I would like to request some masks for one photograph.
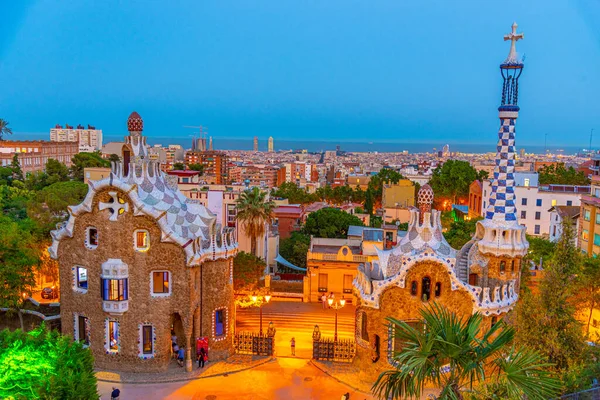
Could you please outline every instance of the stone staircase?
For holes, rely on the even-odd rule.
[[[458,277],[460,281],[467,283],[468,281],[468,257],[471,249],[477,240],[473,239],[471,241],[467,242],[459,252],[457,256],[456,268],[456,272]]]

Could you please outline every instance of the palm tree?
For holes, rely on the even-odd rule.
[[[257,239],[265,233],[265,224],[272,222],[272,216],[275,205],[273,201],[267,199],[267,193],[260,190],[257,186],[251,189],[247,190],[240,194],[236,202],[237,215],[236,220],[241,222],[244,227],[246,233],[250,236],[251,242],[251,254],[258,256],[256,253],[257,247]]]
[[[514,329],[506,326],[503,322],[497,323],[486,332],[480,331],[482,316],[478,313],[462,319],[442,306],[435,303],[421,310],[423,324],[416,328],[404,322],[392,318],[388,318],[394,329],[396,341],[401,341],[403,350],[394,354],[393,359],[396,364],[396,369],[382,372],[372,387],[375,395],[386,399],[407,398],[419,398],[423,393],[425,384],[441,389],[437,399],[456,399],[473,398],[479,399],[494,398],[522,399],[525,395],[528,399],[549,399],[558,391],[560,384],[548,370],[551,365],[539,353],[528,349],[516,349],[511,343],[514,336]]]
[[[0,118],[0,140],[3,140],[5,135],[13,134],[11,128],[8,127],[9,123],[9,122],[5,120]]]

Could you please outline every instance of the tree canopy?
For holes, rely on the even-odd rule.
[[[318,196],[314,194],[309,194],[306,189],[300,188],[296,183],[290,182],[283,182],[277,189],[272,192],[272,195],[275,197],[288,199],[290,204],[306,204],[318,201]]]
[[[578,171],[572,166],[566,168],[562,162],[558,164],[553,164],[542,167],[538,170],[539,178],[539,184],[552,184],[575,185],[588,185],[590,181],[583,171]]]
[[[281,240],[279,246],[279,254],[286,260],[299,267],[305,268],[307,255],[310,245],[310,236],[301,232],[292,232],[289,238]]]
[[[73,156],[72,160],[71,173],[72,177],[77,180],[84,181],[84,168],[103,167],[105,168],[110,167],[110,161],[102,158],[100,152],[95,152],[93,153],[79,153]]]
[[[267,198],[267,193],[261,190],[256,186],[241,193],[239,197],[236,201],[236,207],[237,211],[236,220],[242,224],[246,233],[251,238],[251,253],[257,255],[257,240],[265,233],[265,224],[271,223],[273,216],[273,211],[275,207],[275,203]]]
[[[452,221],[449,228],[443,234],[448,244],[455,249],[459,249],[463,247],[466,243],[470,241],[476,230],[477,222],[482,218],[478,218],[467,221],[462,220]]]
[[[487,178],[487,172],[483,171],[478,171],[470,165],[468,161],[454,160],[447,160],[443,165],[436,167],[429,182],[435,194],[436,199],[445,198],[456,204],[458,200],[468,198],[469,188],[472,182],[476,180],[481,180]]]
[[[193,171],[197,171],[201,173],[199,174],[202,175],[204,171],[204,165],[202,164],[197,163],[193,163],[188,165],[188,169]]]
[[[331,208],[323,208],[323,209],[310,213],[303,228],[303,232],[306,234],[321,238],[347,238],[349,225],[364,226],[361,220],[357,217],[339,209]]]
[[[431,385],[442,390],[436,399],[452,400],[467,398],[473,399],[498,398],[520,399],[525,398],[543,400],[551,398],[557,393],[560,386],[558,381],[547,369],[549,365],[541,354],[525,347],[514,348],[512,344],[514,329],[505,326],[503,322],[497,323],[487,330],[482,327],[482,316],[478,313],[463,318],[436,303],[434,303],[421,310],[422,325],[417,328],[395,318],[387,318],[393,328],[395,339],[403,343],[402,352],[394,352],[392,356],[397,365],[395,369],[383,372],[373,386],[373,393],[382,398],[420,398],[426,385]]]
[[[98,399],[97,384],[93,366],[93,357],[89,349],[84,349],[81,343],[72,341],[70,337],[61,335],[58,331],[48,331],[42,325],[33,331],[26,333],[20,330],[10,331],[6,329],[0,332],[0,363],[4,372],[0,375],[0,398],[7,399]]]
[[[263,276],[266,264],[262,259],[252,254],[241,251],[235,257],[233,263],[233,284],[235,290],[246,290],[251,291],[257,289],[259,286],[259,279]]]
[[[186,169],[186,167],[184,163],[180,162],[175,162],[177,163],[174,163],[172,168],[173,170],[182,171]]]

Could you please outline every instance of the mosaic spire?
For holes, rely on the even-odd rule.
[[[498,134],[497,152],[489,202],[485,217],[488,220],[503,222],[517,221],[514,188],[514,170],[516,150],[515,143],[515,126],[519,111],[518,102],[518,81],[524,66],[516,52],[516,41],[523,39],[523,35],[516,32],[518,24],[514,23],[510,34],[504,36],[504,40],[511,40],[510,54],[500,68],[503,79],[501,106],[499,108],[500,128]]]

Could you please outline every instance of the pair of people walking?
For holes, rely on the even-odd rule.
[[[331,299],[333,300],[331,301],[335,301],[335,296],[333,292],[330,292],[329,296],[327,296],[324,292],[323,294],[321,297],[321,298],[323,309],[326,309],[331,308],[328,303],[328,300]]]

